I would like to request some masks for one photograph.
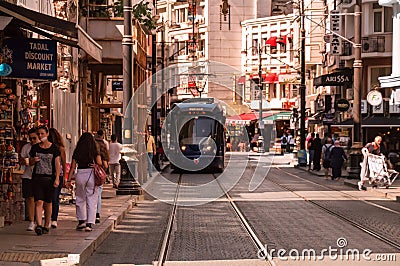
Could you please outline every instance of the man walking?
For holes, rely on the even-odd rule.
[[[110,174],[114,188],[118,188],[118,187],[120,180],[120,167],[119,160],[121,159],[121,155],[120,153],[122,149],[122,145],[121,144],[117,142],[117,138],[115,134],[111,135],[111,141],[112,141],[109,146],[110,147],[109,152],[110,161],[109,162],[109,166]]]
[[[145,142],[146,140],[146,146],[148,157],[148,173],[151,178],[152,175],[152,170],[153,166],[152,161],[156,153],[156,147],[154,138],[151,134],[151,131],[147,130],[146,133]]]

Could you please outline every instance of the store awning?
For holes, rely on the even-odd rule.
[[[102,62],[102,47],[89,36],[80,26],[76,26],[75,23],[60,19],[47,15],[22,7],[4,1],[0,1],[0,12],[5,14],[14,18],[19,26],[37,33],[41,35],[57,41],[64,44],[80,48],[83,50],[93,58],[99,62]]]
[[[265,118],[263,118],[264,121],[273,120],[273,121],[278,120],[290,120],[291,116],[291,112],[280,112],[275,114],[274,114]]]
[[[266,40],[265,44],[268,45],[273,46],[271,47],[276,47],[277,45],[277,37],[273,36]]]
[[[227,123],[229,121],[239,121],[246,122],[257,121],[259,118],[259,113],[257,112],[253,112],[251,113],[245,113],[238,115],[227,117],[226,119]],[[263,112],[262,115],[264,121],[265,119],[265,118],[273,115],[277,113],[273,111],[269,111],[267,112]]]
[[[400,117],[389,117],[376,116],[372,117],[367,117],[362,120],[361,127],[366,127],[364,128],[373,127],[400,127]],[[337,127],[353,127],[353,119],[349,119],[347,120],[337,124],[332,124],[332,126]]]
[[[265,76],[264,81],[264,83],[270,84],[274,84],[279,83],[279,79],[277,74],[275,73],[269,73]]]

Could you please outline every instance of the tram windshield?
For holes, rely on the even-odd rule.
[[[179,137],[181,145],[188,145],[199,144],[200,141],[206,137],[214,136],[215,126],[214,128],[215,122],[213,119],[205,117],[200,117],[192,119],[184,124],[180,132]]]

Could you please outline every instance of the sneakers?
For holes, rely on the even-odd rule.
[[[93,229],[90,223],[88,223],[87,225],[86,223],[85,231],[88,232],[92,231]]]
[[[360,181],[356,184],[358,184],[358,189],[361,191],[365,191],[366,189],[367,188],[363,187],[363,185],[361,181]]]
[[[40,226],[36,226],[35,231],[35,233],[39,236],[43,234],[42,227]]]
[[[57,221],[52,221],[51,224],[51,228],[57,228],[57,224],[58,226]]]
[[[30,222],[28,226],[27,231],[34,231],[35,229],[35,224],[32,220],[32,222]]]

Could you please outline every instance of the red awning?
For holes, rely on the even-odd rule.
[[[272,84],[276,84],[279,83],[278,75],[275,73],[271,73],[267,74],[264,78],[264,83]]]
[[[243,114],[227,117],[226,119],[230,121],[255,121],[259,119],[259,113],[257,112],[254,112],[250,113],[241,113]],[[268,117],[272,115],[277,112],[263,112],[262,117],[264,118]]]
[[[277,46],[277,37],[270,37],[266,42],[265,44],[268,45],[275,47]]]
[[[245,76],[241,76],[240,78],[239,76],[238,83],[240,85],[246,84],[245,83],[246,77]]]
[[[285,36],[281,36],[277,38],[277,43],[280,43],[286,45],[287,41],[287,35],[283,35]]]

